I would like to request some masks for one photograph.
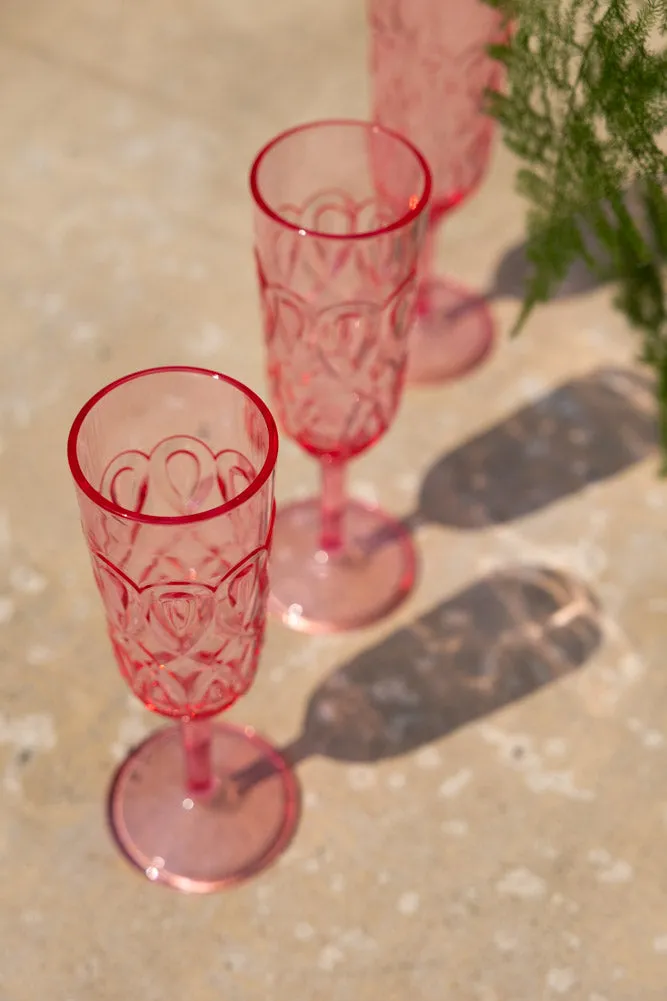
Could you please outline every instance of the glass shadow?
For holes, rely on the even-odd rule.
[[[651,380],[630,369],[604,367],[561,385],[542,399],[522,407],[500,423],[479,434],[439,458],[426,473],[420,491],[418,508],[406,521],[414,528],[425,523],[470,530],[509,522],[535,512],[584,489],[587,485],[606,480],[656,453],[657,435],[654,394]]]
[[[586,585],[574,577],[548,567],[520,566],[494,572],[432,608],[408,626],[400,629],[337,668],[312,692],[299,736],[280,752],[292,766],[315,754],[346,762],[368,763],[404,755],[528,695],[582,667],[602,642],[599,603]],[[245,788],[266,776],[259,767],[238,776]]]

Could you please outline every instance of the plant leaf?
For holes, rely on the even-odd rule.
[[[643,337],[640,357],[656,369],[662,447],[667,469],[667,312],[663,263],[667,255],[667,198],[663,181],[667,176],[667,158],[660,142],[667,128],[667,0],[645,0],[632,7],[627,0],[485,0],[516,23],[508,42],[489,51],[506,68],[506,92],[488,94],[488,111],[501,125],[506,145],[523,161],[517,173],[517,189],[527,201],[527,255],[531,268],[514,334],[522,329],[536,305],[549,301],[578,257],[616,283],[616,304]],[[630,193],[636,197],[633,209],[628,204]]]

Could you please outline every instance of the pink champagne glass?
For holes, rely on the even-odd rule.
[[[155,733],[129,755],[116,775],[109,798],[109,822],[120,849],[150,879],[189,892],[208,892],[255,873],[271,861],[287,843],[298,819],[297,781],[281,757],[251,729],[212,721],[244,694],[254,679],[263,639],[268,593],[267,563],[274,518],[273,480],[278,448],[277,428],[266,405],[250,390],[230,377],[201,369],[174,367],[141,371],[110,384],[90,399],[75,418],[68,440],[68,455],[95,577],[105,608],[109,635],[120,671],[134,693],[151,711],[180,722]],[[242,793],[235,777],[254,764],[270,766],[269,780]]]
[[[409,330],[413,314],[417,266],[426,226],[431,186],[430,172],[424,157],[403,137],[365,121],[319,121],[292,129],[271,140],[256,157],[249,177],[255,205],[255,250],[266,337],[269,380],[275,408],[284,431],[321,464],[322,497],[283,506],[277,513],[271,569],[272,603],[289,627],[311,632],[346,630],[369,624],[391,611],[411,589],[415,576],[416,558],[409,533],[380,509],[345,497],[344,478],[347,463],[377,442],[394,420],[403,388]]]
[[[488,46],[501,41],[508,35],[503,16],[480,0],[368,0],[373,120],[408,136],[423,151],[431,166],[434,179],[433,204],[417,304],[417,318],[411,334],[408,379],[412,382],[439,382],[465,374],[485,359],[494,343],[494,324],[485,300],[466,291],[458,282],[431,274],[435,230],[443,218],[478,187],[489,164],[494,128],[492,120],[484,113],[486,89],[497,89],[502,81],[502,66],[487,53]]]

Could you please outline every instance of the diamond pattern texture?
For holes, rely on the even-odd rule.
[[[498,88],[502,79],[500,65],[487,54],[487,46],[502,39],[501,16],[479,0],[369,0],[369,19],[371,32],[371,72],[374,120],[411,138],[429,160],[434,177],[434,205],[454,206],[477,186],[485,171],[491,150],[494,122],[483,114],[485,90]]]
[[[247,690],[255,674],[263,637],[268,595],[268,551],[272,518],[272,488],[218,518],[174,527],[145,525],[117,517],[99,508],[90,508],[91,518],[84,518],[96,581],[104,602],[111,641],[121,672],[136,695],[154,712],[175,717],[211,715],[225,709]],[[121,454],[107,467],[101,488],[110,499],[141,513],[166,502],[177,514],[221,504],[242,492],[256,476],[245,456],[229,450],[216,454],[196,439],[173,437],[162,441],[149,456],[135,451]]]
[[[278,209],[281,217],[309,230],[308,237],[289,227],[267,226],[258,240],[256,254],[267,344],[269,380],[276,411],[286,433],[313,454],[345,459],[364,451],[386,431],[396,412],[404,379],[409,326],[415,298],[415,276],[425,220],[420,217],[409,225],[368,239],[355,239],[355,234],[387,226],[397,215],[379,199],[354,200],[342,189],[319,191],[300,208],[285,204]],[[340,239],[320,238],[314,231],[339,234]]]

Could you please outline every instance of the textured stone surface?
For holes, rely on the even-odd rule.
[[[143,882],[116,856],[104,827],[103,796],[114,761],[154,723],[123,689],[106,639],[63,454],[68,425],[78,405],[101,384],[133,368],[176,361],[218,366],[263,389],[262,352],[252,264],[246,167],[258,144],[285,125],[316,116],[366,113],[363,6],[353,0],[244,0],[137,0],[5,0],[0,11],[0,724],[0,999],[78,1001],[365,999],[444,1001],[659,1001],[667,974],[664,843],[667,832],[667,744],[664,664],[667,486],[657,481],[646,392],[632,381],[590,373],[631,364],[634,344],[603,289],[564,298],[536,314],[521,340],[502,343],[486,367],[458,385],[408,393],[392,432],[351,470],[352,489],[412,518],[423,564],[417,590],[394,617],[362,635],[310,640],[271,625],[257,684],[232,716],[252,723],[282,746],[300,738],[304,814],[295,842],[275,868],[240,889],[208,899],[187,899]],[[441,232],[439,263],[479,288],[493,289],[498,329],[506,333],[516,312],[516,278],[505,255],[520,241],[522,216],[511,186],[513,163],[500,148],[483,189]],[[305,493],[316,483],[312,462],[285,443],[278,480],[281,499]],[[340,677],[354,704],[337,729],[322,727],[317,705],[340,696]],[[454,474],[465,503],[444,505],[437,484],[444,470]]]

